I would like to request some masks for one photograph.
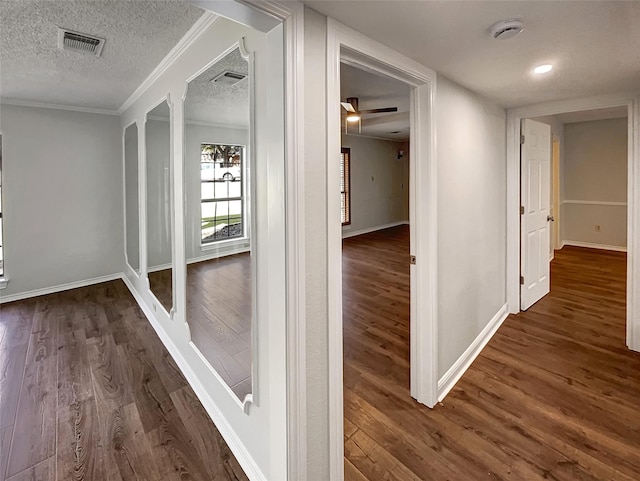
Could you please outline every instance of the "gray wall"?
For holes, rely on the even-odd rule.
[[[0,292],[1,297],[122,272],[124,264],[122,134],[119,117],[66,111],[2,105],[0,114],[3,143],[4,248],[6,275],[10,280],[8,287]]]
[[[564,191],[562,207],[562,240],[568,242],[572,241],[607,246],[626,247],[627,184],[628,132],[627,118],[614,119],[566,124],[564,128],[565,145],[563,162],[564,166]],[[625,205],[602,205],[601,202],[610,202],[625,203]],[[599,233],[595,228],[596,224],[601,227]]]
[[[343,235],[366,230],[392,223],[403,222],[408,222],[408,182],[409,178],[408,159],[408,151],[405,147],[407,143],[369,138],[352,135],[342,135],[342,147],[350,148],[351,160],[351,224],[343,227]],[[406,155],[401,159],[397,159],[398,150],[404,150]]]
[[[444,375],[506,302],[506,114],[503,109],[438,75],[436,111],[437,134],[438,204],[438,256],[439,376]]]

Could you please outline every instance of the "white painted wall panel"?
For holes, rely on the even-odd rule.
[[[0,112],[3,137],[3,198],[5,271],[10,280],[7,289],[0,291],[0,296],[7,296],[122,272],[124,263],[123,216],[122,132],[119,117],[58,110],[3,105]]]

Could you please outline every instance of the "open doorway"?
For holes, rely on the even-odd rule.
[[[345,63],[353,67],[402,82],[409,88],[409,124],[411,132],[420,132],[409,145],[409,218],[411,226],[409,237],[411,260],[408,264],[410,281],[410,396],[426,406],[434,406],[437,401],[437,315],[436,289],[437,257],[435,227],[437,208],[436,196],[435,135],[433,103],[435,92],[435,72],[400,54],[330,19],[327,23],[327,153],[327,274],[329,281],[327,298],[329,359],[330,475],[331,479],[338,481],[344,478],[343,371],[343,300],[342,277],[343,271],[341,205],[343,196],[341,187],[340,158],[342,140],[341,109],[340,63]]]
[[[352,479],[360,472],[349,460],[358,454],[366,430],[360,413],[361,393],[383,387],[388,396],[400,396],[410,400],[410,324],[411,302],[409,197],[410,87],[395,79],[342,63],[340,69],[342,109],[341,122],[341,187],[342,257],[344,388],[345,479]],[[357,117],[357,121],[349,122],[348,117]]]
[[[609,252],[627,252],[627,193],[629,160],[628,141],[628,116],[627,107],[617,107],[564,113],[522,120],[521,155],[521,309],[526,310],[549,292],[556,251],[564,258],[563,246],[571,246],[574,262],[579,262],[582,257],[596,263],[600,253],[604,257]],[[626,266],[622,264],[620,271],[626,278]],[[626,264],[625,254],[617,256]]]

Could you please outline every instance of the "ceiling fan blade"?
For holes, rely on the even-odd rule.
[[[383,108],[373,109],[362,110],[359,112],[363,114],[374,113],[397,112],[399,108],[395,107],[391,107],[387,108]]]
[[[347,111],[350,112],[356,112],[356,111],[352,105],[350,103],[346,102],[340,102],[342,107]]]

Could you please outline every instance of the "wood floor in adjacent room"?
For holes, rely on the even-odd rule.
[[[90,481],[247,480],[243,471],[121,280],[6,304],[0,306],[0,481]]]
[[[345,480],[519,480],[583,480],[636,481],[640,479],[640,354],[628,351],[625,344],[625,253],[568,247],[558,251],[552,264],[551,293],[526,312],[510,316],[443,403],[431,410],[414,402],[409,395],[409,311],[408,228],[404,226],[348,239],[343,244],[344,294],[344,346]]]

